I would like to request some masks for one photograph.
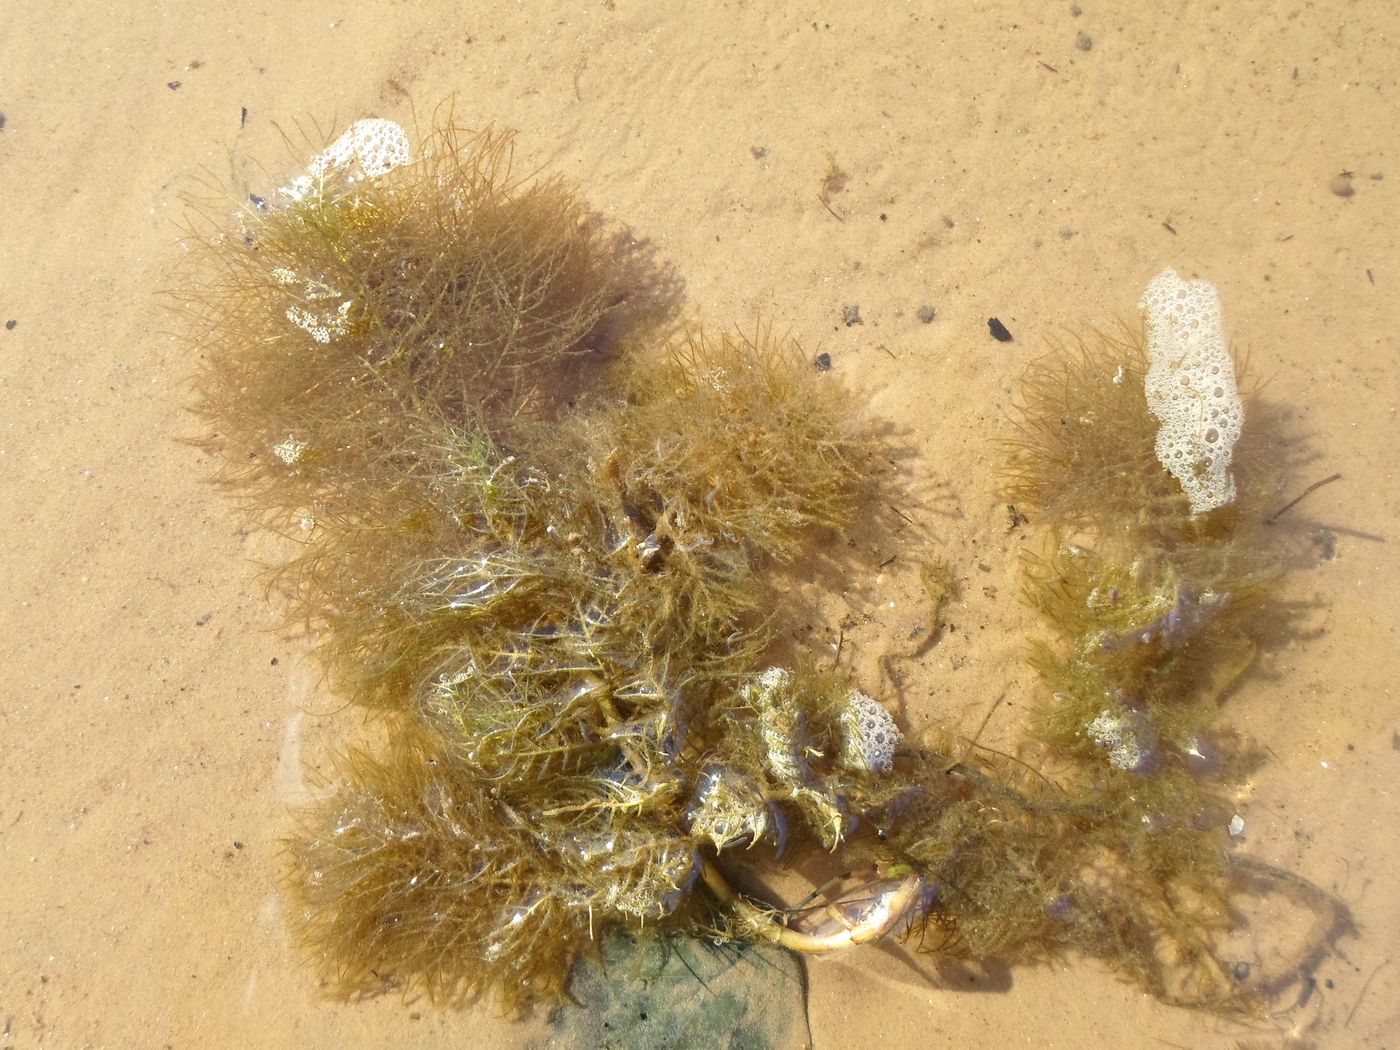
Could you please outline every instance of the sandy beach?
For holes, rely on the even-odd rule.
[[[990,733],[1012,741],[1038,687],[1023,659],[1035,619],[1020,603],[1020,558],[996,476],[1018,376],[1058,333],[1134,318],[1144,285],[1166,266],[1219,287],[1232,346],[1305,453],[1291,491],[1340,472],[1288,513],[1289,534],[1312,539],[1314,557],[1286,577],[1281,600],[1300,604],[1305,631],[1264,650],[1222,717],[1271,756],[1239,795],[1240,852],[1301,874],[1347,904],[1355,922],[1271,1015],[1245,1023],[1163,1005],[1090,961],[1013,968],[954,966],[894,942],[810,964],[801,1046],[1156,1047],[1387,1046],[1400,1039],[1400,885],[1400,725],[1396,441],[1400,400],[1399,9],[1383,4],[1178,4],[1166,15],[1129,3],[645,3],[179,3],[120,8],[11,0],[0,33],[0,741],[0,1048],[566,1047],[545,1015],[512,1021],[488,1002],[457,1012],[391,995],[352,1004],[326,1000],[286,928],[279,846],[328,751],[359,723],[322,684],[306,638],[282,626],[254,564],[269,548],[208,479],[215,464],[187,442],[201,426],[187,411],[197,360],[165,293],[197,282],[180,228],[187,196],[268,194],[335,130],[368,115],[426,127],[445,104],[462,125],[516,128],[516,164],[562,174],[595,209],[649,243],[683,280],[689,316],[718,327],[769,322],[819,353],[915,455],[901,463],[922,550],[938,550],[962,584],[946,637],[908,677],[897,710],[909,733],[938,721],[975,727],[999,693],[1010,698]],[[918,584],[903,562],[870,573],[831,605],[854,676],[875,690],[888,639],[909,634]],[[991,316],[1014,338],[992,339]]]

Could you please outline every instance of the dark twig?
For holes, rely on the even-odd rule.
[[[1299,503],[1306,497],[1316,490],[1328,484],[1341,479],[1342,473],[1334,473],[1334,474],[1310,485],[1298,496],[1266,518],[1265,524],[1274,525],[1280,517]]]

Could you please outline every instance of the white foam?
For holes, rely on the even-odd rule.
[[[1086,729],[1092,740],[1107,751],[1110,764],[1117,768],[1131,772],[1145,772],[1153,760],[1153,749],[1157,740],[1149,719],[1144,712],[1120,709],[1106,709],[1087,725]]]
[[[1149,365],[1144,388],[1149,408],[1160,423],[1155,447],[1158,460],[1178,481],[1189,498],[1193,514],[1213,510],[1234,500],[1237,491],[1230,470],[1233,446],[1241,434],[1244,414],[1231,358],[1223,332],[1221,302],[1214,286],[1203,280],[1184,281],[1169,268],[1150,281],[1140,304],[1145,314]]]
[[[856,772],[885,773],[891,771],[894,751],[902,737],[892,717],[877,701],[865,694],[852,690],[839,719],[843,734],[842,765]]]
[[[369,118],[356,121],[338,138],[308,163],[306,173],[293,179],[281,192],[293,200],[300,200],[319,188],[329,178],[342,175],[353,181],[356,177],[377,178],[412,161],[409,137],[399,124],[383,118]]]

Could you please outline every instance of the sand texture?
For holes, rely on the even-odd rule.
[[[1281,1046],[1291,1032],[1325,1047],[1382,1047],[1400,1038],[1400,887],[1400,724],[1396,459],[1400,313],[1399,6],[1387,3],[1222,4],[1038,3],[539,2],[70,4],[8,0],[0,27],[0,501],[0,1048],[567,1047],[590,1038],[540,1017],[511,1022],[489,1004],[454,1013],[390,996],[353,1004],[325,1001],[289,937],[277,882],[290,809],[317,789],[305,775],[357,721],[322,687],[305,639],[282,629],[252,564],[267,547],[207,479],[213,463],[179,438],[199,431],[186,409],[195,361],[161,292],[193,280],[179,230],[183,195],[268,193],[299,167],[298,145],[368,114],[426,123],[446,98],[463,124],[518,128],[517,163],[557,172],[676,267],[693,315],[720,326],[766,319],[820,351],[917,456],[904,462],[909,515],[962,581],[948,634],[889,700],[913,731],[937,718],[975,727],[999,694],[1008,698],[990,732],[1010,740],[1037,686],[1022,661],[1033,618],[1019,605],[1018,549],[994,473],[1018,374],[1061,329],[1131,318],[1146,282],[1168,265],[1220,288],[1228,336],[1310,454],[1292,488],[1341,472],[1289,513],[1294,527],[1317,534],[1317,558],[1286,580],[1284,600],[1304,603],[1307,633],[1265,651],[1226,716],[1272,753],[1239,800],[1244,852],[1303,874],[1348,903],[1357,926],[1306,975],[1304,1002],[1248,1026],[1161,1005],[1091,963],[969,967],[890,944],[808,966],[806,1017],[783,1026],[785,1045],[915,1047]],[[867,575],[816,629],[823,638],[846,616],[845,658],[872,691],[890,638],[907,636],[917,616],[913,575],[872,550]],[[998,317],[1015,339],[991,339],[987,318]]]

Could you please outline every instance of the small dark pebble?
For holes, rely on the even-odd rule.
[[[213,614],[212,611],[204,614],[196,621],[195,626],[205,626],[212,618]]]
[[[245,107],[240,107],[240,127],[245,127],[247,122],[248,114],[248,109]]]
[[[1009,342],[1013,340],[1013,336],[1003,323],[998,319],[993,317],[988,319],[988,327],[991,335],[999,342]]]
[[[279,657],[273,657],[270,662],[272,666],[277,666],[279,663]]]
[[[177,90],[181,87],[182,83],[181,81],[176,80],[167,83],[167,87],[172,91]]]
[[[1077,34],[1075,45],[1079,50],[1086,52],[1090,51],[1093,45],[1092,38],[1086,33],[1081,31]]]
[[[931,305],[924,305],[919,310],[917,314],[919,321],[925,324],[929,324],[934,320],[936,315],[935,310]]]
[[[242,850],[244,847],[244,843],[239,840],[233,840],[233,847],[238,850]]]
[[[5,322],[5,326],[6,330],[14,330],[17,325],[18,321],[14,319],[10,319]]]
[[[860,324],[863,324],[858,305],[848,305],[843,308],[842,315],[843,323],[848,327]]]
[[[1243,981],[1247,980],[1251,971],[1250,963],[1243,961],[1238,961],[1233,968],[1233,974],[1237,981]]]
[[[882,222],[886,222],[888,218],[887,213],[879,213],[879,220]]]
[[[1335,988],[1335,984],[1333,979],[1329,978],[1324,981],[1324,987],[1330,990]]]
[[[1329,183],[1329,188],[1332,193],[1343,198],[1349,198],[1355,194],[1355,188],[1352,182],[1352,175],[1348,172],[1343,172],[1333,177]]]
[[[829,371],[831,367],[831,359],[830,354],[826,352],[822,352],[815,357],[813,362],[816,368],[820,371]]]

